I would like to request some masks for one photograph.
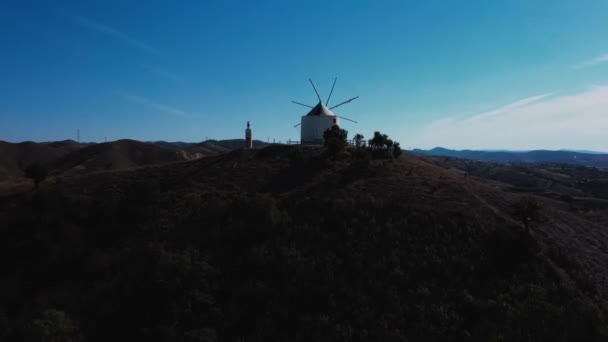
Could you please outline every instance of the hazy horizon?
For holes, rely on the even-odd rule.
[[[573,150],[608,151],[607,131],[608,87],[608,27],[604,23],[608,5],[605,1],[534,3],[513,0],[497,3],[474,1],[463,4],[432,1],[421,3],[284,2],[280,1],[217,3],[190,1],[177,4],[104,2],[82,3],[59,1],[51,3],[11,2],[0,4],[0,19],[4,24],[0,34],[0,76],[0,140],[13,142],[75,139],[79,128],[81,141],[100,142],[125,138],[146,141],[199,141],[243,138],[246,121],[251,121],[255,139],[275,141],[299,140],[299,128],[293,127],[308,110],[289,102],[293,100],[313,105],[318,101],[307,79],[312,78],[325,101],[334,77],[339,77],[331,103],[360,95],[357,100],[335,111],[360,123],[341,122],[349,134],[362,133],[368,138],[377,130],[386,133],[405,149],[443,147],[452,149],[495,150]]]

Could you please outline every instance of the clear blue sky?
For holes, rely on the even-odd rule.
[[[142,140],[199,141],[206,138],[242,138],[247,119],[251,121],[256,139],[299,139],[299,130],[292,127],[307,110],[290,103],[290,99],[315,104],[315,96],[306,79],[313,78],[324,97],[328,93],[333,77],[338,76],[333,102],[360,95],[359,99],[335,111],[360,123],[342,123],[351,134],[359,132],[369,137],[375,129],[385,132],[408,148],[442,146],[454,148],[568,148],[608,150],[608,2],[604,0],[561,1],[305,1],[7,1],[0,3],[0,141],[43,141],[75,138],[78,127],[83,141],[98,141],[130,138]]]

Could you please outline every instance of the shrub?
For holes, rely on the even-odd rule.
[[[490,265],[497,273],[508,274],[512,272],[519,266],[532,260],[536,254],[539,248],[538,243],[526,232],[520,229],[516,229],[512,227],[500,227],[490,232],[485,242],[487,251],[489,256],[488,261]]]
[[[528,230],[532,225],[541,221],[540,210],[540,206],[536,200],[530,197],[522,197],[512,205],[516,216],[517,216]]]
[[[41,164],[37,163],[33,163],[28,166],[24,171],[25,176],[33,180],[36,187],[37,188],[41,182],[45,179],[47,175],[47,171],[46,170]]]
[[[364,143],[364,136],[361,134],[357,133],[354,137],[353,140],[355,144],[356,147],[363,147]]]
[[[347,139],[348,132],[337,125],[333,125],[332,127],[324,132],[324,145],[327,149],[330,155],[336,156],[344,152],[345,149],[348,144]]]
[[[399,142],[395,142],[393,146],[392,154],[394,158],[398,158],[402,153],[402,151]]]
[[[350,153],[353,164],[359,167],[365,166],[369,165],[371,158],[370,152],[366,149],[360,148],[356,148],[358,149],[353,149]]]
[[[288,152],[288,159],[290,163],[291,166],[301,166],[304,161],[304,153],[302,147],[298,146],[297,146],[293,148]]]
[[[33,320],[31,327],[31,332],[34,338],[34,339],[42,341],[75,341],[79,340],[76,333],[76,328],[74,323],[63,311],[53,310],[45,310],[42,318]]]

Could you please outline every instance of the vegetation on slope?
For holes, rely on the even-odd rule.
[[[53,161],[69,153],[80,149],[81,145],[72,140],[47,143],[24,142],[16,144],[0,141],[0,182],[11,179],[23,177],[25,168],[33,164],[45,164]]]
[[[57,184],[45,184],[33,192],[0,198],[0,338],[7,340],[77,340],[226,341],[440,341],[533,341],[606,340],[605,299],[593,279],[585,276],[585,267],[552,248],[539,232],[562,222],[577,227],[581,220],[547,200],[535,198],[537,206],[520,206],[520,196],[502,192],[485,181],[467,178],[408,155],[393,161],[364,159],[352,148],[344,158],[328,159],[322,150],[282,146],[273,146],[257,151],[239,150],[217,157],[122,172],[78,176]],[[584,270],[578,279],[572,277],[575,269]],[[532,214],[534,222],[524,225]]]

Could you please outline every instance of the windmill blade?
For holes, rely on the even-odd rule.
[[[326,102],[326,106],[328,106],[329,102],[330,99],[334,89],[335,85],[337,81],[337,76],[334,80],[332,87]]]
[[[308,105],[298,102],[294,101],[290,101],[295,104],[296,104],[310,108],[315,108],[312,106]]]
[[[341,116],[337,116],[340,118],[354,123],[358,123],[357,121]]]
[[[342,105],[350,102],[358,98],[360,96],[355,96],[357,97],[354,97],[341,103],[330,108],[329,108],[330,110],[338,107]]]
[[[322,101],[318,92],[312,80],[310,78],[309,80],[318,98],[319,102],[323,102]]]
[[[301,125],[301,123],[297,123],[299,124],[294,125],[294,129],[295,128]]]

